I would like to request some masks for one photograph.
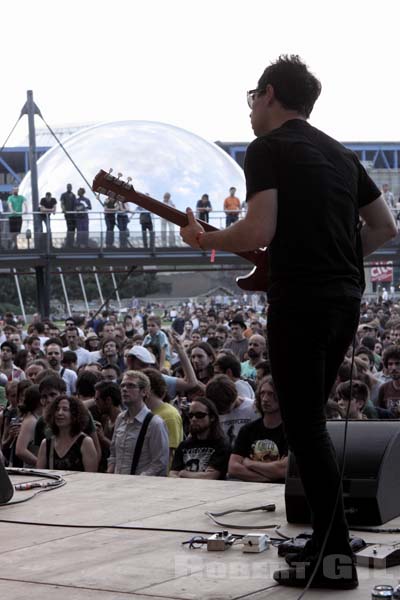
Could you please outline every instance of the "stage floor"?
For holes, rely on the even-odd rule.
[[[180,544],[196,534],[170,531],[152,531],[105,529],[101,526],[133,526],[168,529],[183,529],[195,532],[216,532],[222,530],[203,513],[246,508],[276,503],[276,512],[260,512],[220,517],[228,523],[260,526],[256,531],[269,532],[261,524],[280,524],[282,533],[295,536],[305,528],[286,525],[283,496],[284,486],[253,483],[207,481],[79,473],[67,473],[65,487],[46,493],[42,493],[26,503],[0,507],[0,520],[19,522],[0,522],[0,600],[129,600],[235,600],[296,599],[302,590],[276,586],[272,578],[273,571],[286,564],[273,547],[260,554],[243,554],[239,544],[224,552],[208,552],[204,549],[192,550]],[[309,591],[307,597],[320,599],[337,597],[358,600],[370,598],[373,585],[382,584],[398,585],[400,568],[370,570],[359,566],[360,587],[355,591],[335,592]],[[365,540],[384,543],[400,541],[400,535],[363,534]],[[30,496],[33,491],[15,492],[14,500]],[[229,527],[230,532],[243,534],[252,530]],[[399,518],[391,522],[390,526],[400,527]],[[28,481],[26,477],[17,476],[12,481]],[[77,525],[75,529],[61,525]]]

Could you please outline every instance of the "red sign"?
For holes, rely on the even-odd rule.
[[[376,283],[391,283],[393,280],[393,269],[391,260],[384,262],[377,262],[371,269],[371,282]]]

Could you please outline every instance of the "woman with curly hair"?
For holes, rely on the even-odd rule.
[[[36,468],[41,469],[45,468],[59,470],[82,471],[96,472],[98,465],[97,453],[92,439],[82,432],[87,425],[88,415],[87,410],[81,401],[74,397],[68,397],[63,393],[55,399],[47,410],[45,419],[53,434],[51,438],[43,440],[40,447]]]

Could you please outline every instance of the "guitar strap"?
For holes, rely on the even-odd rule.
[[[131,469],[131,474],[134,475],[136,471],[139,461],[142,450],[145,437],[150,422],[154,415],[150,412],[148,412],[144,420],[141,428],[139,434],[135,447]]]

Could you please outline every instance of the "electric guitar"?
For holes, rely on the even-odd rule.
[[[128,177],[126,182],[120,179],[121,173],[117,177],[111,176],[112,168],[108,173],[101,169],[94,179],[92,188],[94,192],[106,195],[118,201],[125,202],[132,202],[152,213],[175,224],[180,227],[185,227],[188,223],[188,219],[186,213],[178,210],[135,190],[131,183],[132,179]],[[266,248],[253,251],[241,252],[236,254],[254,264],[254,267],[248,275],[237,277],[236,282],[241,289],[247,291],[266,291],[267,287],[268,269],[268,256]],[[197,219],[206,232],[210,232],[219,230],[207,222]]]

